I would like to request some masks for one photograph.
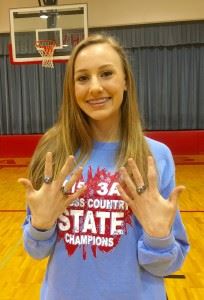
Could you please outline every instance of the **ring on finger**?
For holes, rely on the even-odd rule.
[[[144,185],[138,186],[137,185],[136,190],[138,194],[139,195],[140,195],[145,192],[146,188],[146,187],[145,183]]]
[[[44,176],[43,180],[45,184],[49,184],[53,181],[53,177],[51,176]]]

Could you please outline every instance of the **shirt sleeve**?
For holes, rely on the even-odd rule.
[[[162,277],[170,274],[178,270],[182,265],[187,254],[189,250],[189,245],[187,236],[185,228],[182,221],[181,216],[179,211],[177,211],[170,235],[167,237],[161,239],[148,236],[144,231],[140,238],[138,242],[138,259],[140,266],[152,274],[156,276],[160,276]],[[168,198],[175,185],[175,171],[174,162],[170,150],[164,144],[162,147],[162,151],[157,149],[157,153],[153,154],[155,158],[158,170],[159,180],[159,188],[160,192],[165,199]]]
[[[30,256],[36,259],[42,259],[50,255],[54,247],[57,238],[56,225],[51,228],[51,229],[44,231],[37,230],[37,229],[32,226],[31,221],[31,216],[32,215],[28,214],[25,221],[23,225],[23,238],[24,246],[25,250],[29,253]]]

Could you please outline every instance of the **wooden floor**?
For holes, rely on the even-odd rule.
[[[0,280],[0,300],[35,300],[39,299],[39,292],[46,265],[46,260],[42,261],[38,261],[34,260],[27,255],[23,249],[22,242],[22,232],[21,228],[25,215],[24,192],[22,187],[17,182],[18,177],[26,176],[26,169],[29,159],[15,159],[0,159]],[[204,196],[204,156],[193,157],[185,156],[175,157],[177,173],[176,172],[177,183],[184,184],[187,188],[180,199],[180,208],[183,220],[187,230],[191,246],[191,250],[181,270],[173,275],[175,277],[165,279],[167,292],[169,300],[202,300],[204,297]]]

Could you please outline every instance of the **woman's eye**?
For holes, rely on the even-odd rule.
[[[82,75],[76,78],[76,80],[80,82],[83,82],[88,80],[88,76],[84,75]]]
[[[105,71],[100,75],[103,77],[109,77],[114,73],[111,71]]]

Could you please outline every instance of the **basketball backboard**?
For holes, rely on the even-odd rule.
[[[81,40],[88,36],[87,11],[87,4],[78,4],[76,5],[66,5],[44,6],[27,8],[13,9],[10,10],[10,25],[11,43],[12,51],[10,51],[11,59],[13,63],[26,63],[43,61],[35,46],[37,40],[54,40],[56,44],[56,47],[53,55],[54,61],[63,61],[68,59],[73,47]]]

